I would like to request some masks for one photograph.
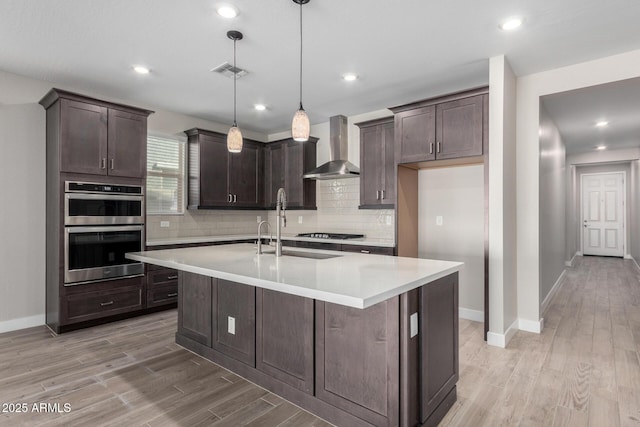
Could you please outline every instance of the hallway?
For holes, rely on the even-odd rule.
[[[518,331],[506,350],[485,346],[481,339],[482,324],[460,320],[460,380],[458,384],[458,400],[441,425],[446,426],[512,425],[531,426],[620,426],[640,425],[640,273],[632,261],[618,258],[590,257],[576,257],[573,269],[568,267],[565,281],[544,314],[545,325],[541,335]]]

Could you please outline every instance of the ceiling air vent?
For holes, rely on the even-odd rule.
[[[212,72],[219,73],[228,78],[232,78],[235,72],[238,79],[248,74],[246,70],[234,66],[226,62],[210,70]]]

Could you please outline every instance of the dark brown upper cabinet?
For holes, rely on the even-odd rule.
[[[266,144],[265,155],[265,207],[275,209],[277,192],[279,188],[285,188],[287,199],[287,209],[316,209],[316,181],[302,178],[303,174],[316,167],[316,147],[318,139],[311,137],[308,141],[303,143],[294,141],[290,138]]]
[[[59,140],[59,171],[62,172],[134,178],[144,178],[146,174],[146,158],[147,118],[151,111],[106,102],[53,88],[40,102],[47,110],[48,122],[57,124],[48,127],[48,141]]]
[[[263,202],[263,144],[245,139],[241,153],[229,153],[226,144],[226,135],[219,133],[195,128],[184,132],[188,135],[189,183],[189,208],[207,209],[216,208],[238,208],[253,209],[262,208]]]
[[[454,94],[444,97],[416,102],[411,104],[390,108],[395,114],[395,162],[399,164],[482,156],[486,137],[485,127],[487,122],[488,108],[488,95],[487,88],[483,88]]]
[[[360,127],[360,208],[393,208],[395,204],[395,174],[394,151],[394,117],[390,117],[355,124]]]

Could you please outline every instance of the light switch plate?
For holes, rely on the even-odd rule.
[[[235,335],[235,318],[230,316],[228,316],[228,333],[231,334]]]
[[[418,335],[418,312],[411,314],[410,319],[410,337],[412,338]]]
[[[303,216],[298,216],[298,223],[301,224],[303,223]]]
[[[437,216],[436,219],[436,225],[441,226],[443,225],[443,217],[441,216]]]
[[[162,228],[166,228],[170,227],[170,222],[168,221],[161,221],[160,223],[160,227]]]

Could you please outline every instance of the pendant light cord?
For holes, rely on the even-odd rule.
[[[302,78],[303,74],[303,36],[302,9],[303,4],[304,3],[300,2],[300,109],[303,110],[302,98],[303,90]]]
[[[235,38],[234,40],[234,68],[233,72],[234,86],[234,119],[233,126],[237,126],[236,117],[236,91],[237,77],[236,56],[236,44],[237,40]]]

